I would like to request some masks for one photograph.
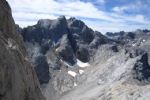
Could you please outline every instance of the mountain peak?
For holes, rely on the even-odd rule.
[[[78,27],[83,28],[84,25],[85,27],[85,23],[83,21],[79,20],[74,17],[70,17],[72,18],[68,19],[68,25],[71,27]]]
[[[66,18],[63,14],[62,16],[60,16],[59,15],[58,20],[66,20]]]
[[[77,20],[75,17],[70,17],[69,20],[72,21]]]
[[[37,25],[45,27],[48,27],[50,24],[52,20],[48,19],[40,19],[37,23]]]

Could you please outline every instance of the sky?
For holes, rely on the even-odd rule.
[[[27,27],[27,26],[36,24],[39,19],[55,19],[62,15],[66,15],[66,18],[75,17],[81,20],[92,29],[99,31],[103,33],[108,32],[129,31],[133,31],[137,29],[150,29],[150,0],[7,0],[10,5],[12,9],[12,12],[15,23],[22,27]]]

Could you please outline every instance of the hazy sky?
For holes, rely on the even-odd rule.
[[[25,26],[36,24],[39,19],[55,19],[59,16],[64,14],[67,18],[71,17],[75,17],[82,20],[83,21],[90,27],[103,33],[110,31],[114,32],[123,30],[126,31],[130,31],[138,29],[150,29],[150,0],[7,0],[11,6],[13,15],[14,18],[16,23],[20,25],[22,27],[27,27]]]

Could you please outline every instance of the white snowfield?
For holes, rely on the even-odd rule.
[[[57,47],[55,51],[56,51],[57,53],[58,49]]]
[[[84,70],[79,70],[79,73],[82,74],[84,73]]]
[[[74,82],[74,86],[76,87],[77,85],[78,84]]]
[[[78,59],[77,60],[77,65],[82,68],[90,66],[91,65],[87,62],[85,63],[83,62]]]
[[[68,74],[74,77],[78,74],[77,73],[73,71],[69,70],[71,71],[68,71]]]

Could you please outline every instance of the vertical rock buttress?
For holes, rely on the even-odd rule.
[[[34,70],[31,65],[27,57],[27,54],[24,46],[23,41],[20,35],[16,32],[15,25],[13,18],[12,19],[11,9],[9,5],[6,0],[0,0],[0,100],[44,100],[44,98],[42,94],[40,89],[38,80]]]

